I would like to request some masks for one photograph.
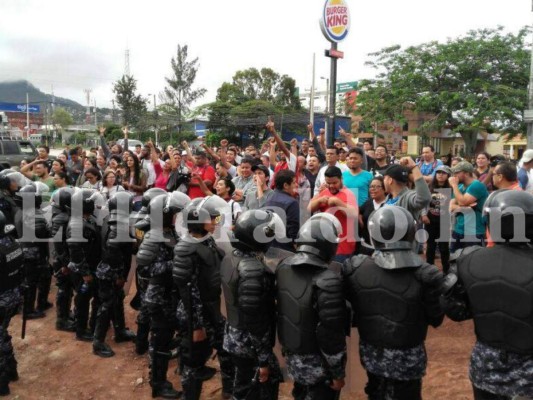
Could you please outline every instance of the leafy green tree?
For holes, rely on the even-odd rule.
[[[54,111],[52,115],[52,120],[53,124],[57,126],[61,130],[68,126],[68,125],[72,125],[74,121],[72,115],[65,109],[61,107],[57,107]]]
[[[123,125],[137,126],[141,121],[147,112],[147,107],[146,100],[140,94],[136,94],[137,88],[137,81],[132,76],[124,75],[121,79],[114,83],[113,87],[113,91],[115,94],[115,99],[118,106],[122,113]]]
[[[188,45],[178,45],[176,57],[171,59],[172,76],[165,79],[168,85],[160,97],[163,104],[160,110],[166,111],[167,115],[171,115],[175,117],[177,121],[178,133],[181,133],[182,128],[185,115],[190,111],[191,105],[205,94],[206,89],[202,88],[197,89],[193,89],[197,71],[199,67],[198,62],[198,58],[188,61]]]
[[[367,64],[379,71],[376,79],[361,81],[359,90],[357,115],[361,115],[365,121],[379,124],[393,121],[405,123],[405,109],[428,113],[434,117],[422,123],[418,131],[422,134],[447,128],[454,132],[460,133],[465,142],[465,155],[471,155],[475,150],[478,133],[496,131],[510,133],[523,131],[522,112],[526,106],[530,56],[526,43],[529,32],[525,27],[516,34],[503,32],[503,26],[495,29],[484,29],[468,32],[464,37],[448,39],[446,43],[430,42],[402,50],[399,46],[388,47],[370,55],[372,59]]]

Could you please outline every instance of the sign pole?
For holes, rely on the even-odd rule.
[[[328,138],[327,142],[330,146],[334,143],[335,137],[335,127],[336,105],[336,92],[337,70],[337,57],[330,57],[330,77],[329,84],[330,82],[329,95],[329,104],[328,127],[327,131],[328,133]],[[334,41],[331,45],[331,50],[337,50],[337,43]]]
[[[314,125],[314,107],[315,87],[315,53],[313,53],[312,74],[311,96],[310,99],[310,124]]]
[[[26,93],[26,102],[27,126],[26,138],[28,138],[30,134],[30,126],[29,109],[29,95],[30,94]]]

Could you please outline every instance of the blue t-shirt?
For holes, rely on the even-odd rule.
[[[476,206],[472,208],[475,213],[467,213],[466,216],[461,213],[456,213],[456,223],[453,231],[462,235],[480,235],[485,233],[485,222],[482,215],[483,206],[489,194],[485,185],[481,182],[475,179],[466,189],[463,184],[459,184],[459,189],[462,194],[466,193],[476,198]],[[475,232],[473,231],[473,227],[475,227]],[[465,233],[465,225],[467,229]]]
[[[443,165],[442,161],[440,160],[435,160],[434,162],[427,164],[423,161],[422,160],[419,164],[419,168],[423,176],[429,176],[429,175],[433,176],[435,175],[435,171],[437,167]]]
[[[520,187],[524,190],[526,189],[528,184],[529,180],[528,172],[523,168],[520,168],[518,171],[518,180],[520,184]]]
[[[349,169],[343,172],[343,180],[344,186],[353,192],[357,200],[358,207],[361,207],[365,203],[369,196],[369,187],[373,177],[372,173],[367,171],[363,170],[358,174],[353,176]]]

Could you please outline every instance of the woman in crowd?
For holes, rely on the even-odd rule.
[[[52,162],[52,166],[50,174],[50,176],[54,176],[59,172],[67,172],[65,163],[61,160],[58,158]]]
[[[125,160],[126,164],[125,173],[122,180],[122,186],[134,196],[133,201],[134,202],[133,209],[135,211],[139,211],[141,207],[142,196],[146,188],[147,176],[141,168],[139,161],[136,156],[126,155]]]
[[[104,173],[102,181],[100,188],[100,191],[106,200],[113,196],[117,192],[124,191],[124,188],[117,183],[117,176],[115,171],[111,169],[107,169]]]
[[[107,167],[107,163],[105,157],[102,155],[98,154],[96,158],[96,162],[97,166],[100,171],[101,174],[103,175]]]
[[[426,258],[428,263],[433,264],[435,259],[436,248],[438,244],[441,257],[441,261],[444,272],[447,273],[449,268],[449,263],[450,253],[448,240],[438,241],[441,237],[441,224],[445,222],[446,226],[442,228],[447,236],[450,231],[450,221],[449,204],[451,199],[452,191],[448,179],[452,174],[451,169],[445,165],[437,167],[432,181],[430,185],[431,199],[426,215],[422,215],[422,221],[429,236],[427,241]]]
[[[88,170],[92,168],[96,169],[99,173],[95,158],[85,158],[83,162],[83,170],[81,174],[79,176],[76,182],[75,186],[78,187],[82,187],[86,180],[85,174]]]
[[[177,167],[174,157],[168,157],[164,162],[163,166],[161,165],[158,154],[152,142],[148,142],[148,146],[150,147],[151,151],[151,159],[154,169],[156,176],[154,187],[164,189],[162,190],[167,190],[167,184],[171,175],[172,171],[175,171]]]
[[[490,169],[490,154],[483,151],[476,155],[475,163],[476,167],[474,173],[477,179],[485,185],[489,191],[493,191],[492,182],[492,172]]]
[[[85,181],[81,186],[81,188],[94,189],[98,189],[102,186],[100,181],[101,177],[100,172],[98,168],[91,167],[84,172],[85,180]]]
[[[366,244],[370,245],[370,239],[367,227],[369,217],[374,211],[384,206],[387,200],[384,184],[384,180],[382,176],[378,176],[373,178],[369,186],[369,197],[364,204],[360,207],[359,214],[359,223],[360,229],[359,236],[363,238]],[[372,250],[367,247],[361,246],[356,246],[362,254],[372,254]]]

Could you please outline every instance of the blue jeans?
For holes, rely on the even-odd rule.
[[[336,255],[332,260],[332,261],[341,263],[342,264],[343,264],[345,260],[349,259],[351,256],[351,254],[347,255]]]

